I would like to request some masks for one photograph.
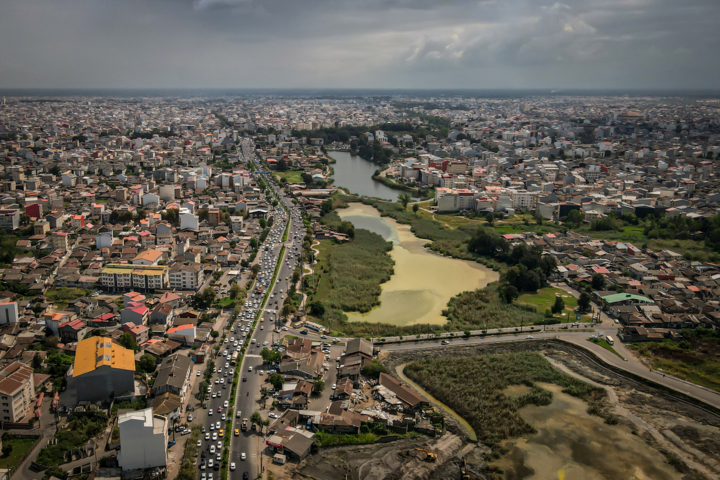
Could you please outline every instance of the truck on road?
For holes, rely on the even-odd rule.
[[[248,422],[249,424],[248,418],[243,418],[242,421],[241,426],[241,430],[243,431],[247,431],[248,427]]]

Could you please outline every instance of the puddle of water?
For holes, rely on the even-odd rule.
[[[526,385],[511,385],[506,388],[501,392],[507,396],[520,396],[531,391],[532,389]]]
[[[347,312],[349,321],[362,321],[400,325],[409,325],[421,323],[434,324],[444,324],[448,320],[441,315],[450,298],[464,291],[481,288],[498,279],[498,274],[480,264],[441,256],[433,253],[423,246],[429,241],[415,237],[408,225],[402,225],[387,217],[381,217],[378,211],[371,206],[352,202],[348,208],[337,210],[343,220],[351,221],[357,228],[363,228],[374,232],[393,242],[394,247],[390,254],[395,261],[394,272],[390,280],[381,286],[380,306],[364,314]]]
[[[520,409],[521,417],[535,427],[538,433],[525,438],[510,440],[504,443],[510,452],[495,464],[505,470],[505,480],[542,480],[553,479],[570,480],[574,479],[589,480],[611,479],[634,480],[679,480],[683,477],[665,462],[664,457],[631,432],[627,427],[620,425],[610,426],[605,424],[601,418],[589,415],[587,411],[587,404],[581,400],[563,393],[561,386],[539,383],[541,387],[553,392],[553,402],[548,406],[539,407],[531,405]]]
[[[452,409],[431,395],[421,387],[404,375],[404,369],[407,363],[396,366],[396,371],[401,380],[414,388],[416,391],[421,393],[424,397],[428,399],[430,403],[452,416],[466,432],[471,440],[476,441],[477,437],[473,429],[467,421],[466,421]]]

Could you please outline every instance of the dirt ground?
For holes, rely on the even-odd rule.
[[[320,479],[377,480],[415,480],[460,479],[461,456],[468,458],[468,468],[470,472],[475,472],[472,478],[479,480],[485,479],[481,472],[486,467],[482,457],[488,452],[474,445],[465,445],[462,438],[452,434],[446,434],[436,439],[430,439],[423,437],[382,444],[325,449],[320,453],[310,456],[298,465],[293,465],[288,468],[276,466],[271,467],[273,474],[271,478],[278,480]],[[424,455],[414,449],[421,448],[437,453],[437,462],[424,461]]]

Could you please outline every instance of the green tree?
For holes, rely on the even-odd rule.
[[[556,296],[556,298],[551,310],[553,314],[558,314],[562,313],[565,308],[565,304],[563,299],[559,296]]]
[[[324,391],[325,387],[325,382],[321,379],[323,378],[316,378],[313,382],[313,384],[312,391],[319,395],[320,394]]]
[[[593,289],[597,290],[601,290],[604,288],[605,284],[605,278],[602,274],[598,273],[594,273],[596,274],[593,274],[591,284]]]
[[[135,351],[137,351],[138,347],[137,344],[132,336],[128,331],[122,335],[118,341],[119,344],[128,349]]]
[[[265,363],[276,363],[280,361],[282,357],[281,353],[276,351],[265,348],[263,348],[261,352],[261,357]]]
[[[254,411],[251,415],[249,420],[252,424],[256,424],[260,430],[263,424],[263,420],[261,415],[259,411]]]
[[[143,354],[139,361],[139,366],[140,370],[147,373],[151,373],[155,371],[156,365],[156,359],[153,355],[149,354]]]
[[[566,218],[565,223],[569,224],[572,226],[579,227],[583,223],[585,216],[579,209],[572,209],[568,214]]]
[[[217,339],[219,337],[220,333],[218,331],[214,330],[211,331],[211,336],[215,339]]]
[[[322,317],[325,313],[325,307],[323,303],[319,301],[313,301],[308,305],[309,313],[314,316],[318,317]]]
[[[42,367],[43,362],[41,356],[36,354],[36,355],[33,356],[32,364],[32,368],[34,369],[38,369]]]
[[[361,368],[361,373],[364,377],[372,379],[378,379],[381,373],[389,374],[389,370],[383,365],[376,360],[373,360]]]
[[[258,264],[254,264],[253,266],[252,264],[251,271],[253,276],[257,276],[258,272],[260,271],[260,267]]]
[[[415,203],[412,208],[414,214],[417,215],[417,213],[419,209],[419,204]]]
[[[580,311],[586,311],[590,308],[591,299],[590,295],[586,292],[582,292],[577,302]]]
[[[293,303],[285,303],[281,311],[281,316],[286,318],[288,317],[297,311],[297,309]]]
[[[519,291],[515,286],[507,284],[502,284],[498,290],[498,294],[500,298],[503,303],[508,304],[512,303],[516,299],[517,299],[519,295]]]
[[[259,223],[260,225],[263,229],[267,227],[267,222],[264,218],[260,218]]]
[[[239,293],[240,293],[241,287],[236,283],[231,286],[229,293],[229,297],[233,300],[237,298]]]
[[[269,382],[273,385],[273,388],[277,391],[281,390],[283,386],[284,382],[284,380],[283,376],[277,373],[272,373],[269,378]]]
[[[407,206],[411,201],[412,199],[409,193],[404,193],[399,195],[398,200],[402,205],[403,206],[403,210],[407,210]]]

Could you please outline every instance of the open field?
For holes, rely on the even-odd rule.
[[[628,344],[632,351],[637,354],[641,361],[652,369],[664,372],[713,390],[720,391],[720,342],[720,338],[715,337],[714,333],[707,333],[682,330],[683,336],[687,339],[680,342],[669,340]]]
[[[21,458],[25,456],[32,448],[36,441],[35,439],[29,438],[14,438],[9,435],[4,435],[2,442],[3,448],[12,445],[12,450],[9,455],[0,457],[0,469],[14,469],[18,464]]]
[[[273,174],[278,177],[285,180],[288,183],[304,183],[302,179],[301,174],[305,172],[302,170],[288,170],[286,171],[274,171]]]
[[[577,300],[575,297],[564,290],[552,287],[539,289],[536,293],[529,293],[521,295],[517,300],[517,303],[531,305],[536,308],[538,313],[543,313],[547,310],[550,310],[554,304],[557,296],[561,297],[565,304],[564,315],[552,315],[552,322],[569,323],[576,321],[576,314],[574,310],[577,306]],[[591,321],[591,315],[585,314],[580,317],[582,321]]]

